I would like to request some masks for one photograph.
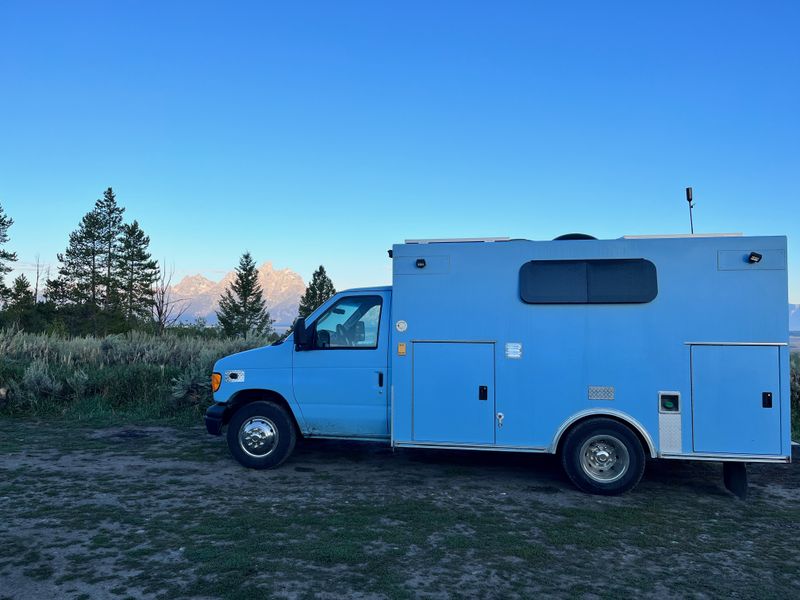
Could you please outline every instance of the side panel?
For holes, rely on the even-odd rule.
[[[414,342],[413,347],[413,440],[419,442],[438,442],[484,444],[494,444],[494,343],[460,343]]]
[[[691,347],[692,371],[693,443],[695,452],[770,455],[781,454],[781,401],[779,347],[773,346],[747,346],[710,345]]]

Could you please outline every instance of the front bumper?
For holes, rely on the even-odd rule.
[[[224,422],[227,406],[223,404],[214,404],[207,409],[205,416],[205,423],[208,433],[214,435],[221,435],[222,429]]]

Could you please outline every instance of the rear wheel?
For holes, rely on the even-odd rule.
[[[227,442],[232,455],[243,465],[250,468],[261,469],[275,468],[284,462],[293,451],[296,441],[296,431],[290,415],[280,406],[271,402],[259,401],[245,405],[235,412],[228,425]]]
[[[630,490],[637,485],[643,475],[645,464],[645,454],[639,439],[629,427],[615,420],[606,418],[589,419],[575,427],[567,434],[561,453],[562,464],[570,480],[581,490],[588,493],[608,495],[620,494]]]

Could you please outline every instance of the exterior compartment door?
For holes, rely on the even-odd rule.
[[[696,345],[691,347],[693,442],[694,452],[711,453],[764,455],[779,455],[781,451],[781,428],[779,348],[775,346]]]
[[[494,390],[494,343],[445,342],[413,342],[412,436],[414,441],[461,444],[494,444],[495,395]]]

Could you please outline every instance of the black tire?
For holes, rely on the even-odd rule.
[[[561,462],[566,473],[575,486],[587,493],[605,495],[618,495],[633,489],[641,479],[644,472],[646,458],[644,450],[638,436],[627,426],[610,418],[593,418],[577,425],[567,434],[561,452]]]
[[[243,406],[234,413],[228,425],[227,440],[230,451],[239,463],[246,467],[256,469],[267,469],[279,467],[291,454],[295,446],[297,433],[291,417],[284,408],[274,403],[266,401],[256,401]],[[250,436],[242,435],[247,441],[240,442],[240,432],[245,425],[250,429]],[[254,447],[260,443],[260,447]]]

